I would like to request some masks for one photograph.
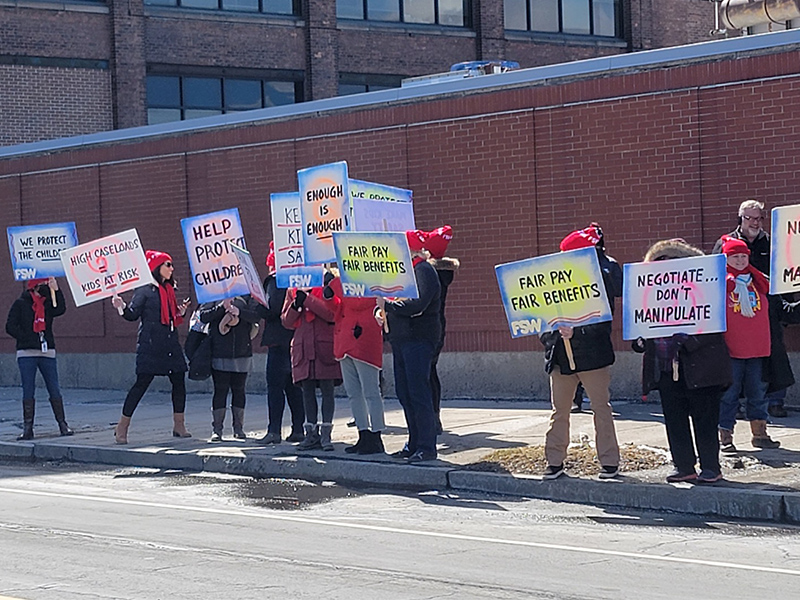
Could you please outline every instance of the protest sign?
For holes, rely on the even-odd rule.
[[[240,265],[231,245],[233,243],[245,248],[244,237],[238,210],[235,208],[182,219],[181,223],[198,303],[210,302],[235,296],[249,294],[249,290]]]
[[[299,192],[275,193],[270,195],[270,201],[276,274],[276,284],[279,288],[300,287],[318,287],[323,285],[324,269],[322,265],[305,266]]]
[[[250,295],[264,306],[268,306],[265,292],[257,269],[253,261],[250,253],[245,249],[231,242],[231,246],[242,269],[242,273],[247,285]]]
[[[800,205],[794,205],[774,208],[771,213],[771,265],[770,294],[779,294],[800,291]]]
[[[412,191],[407,189],[376,183],[353,179],[349,179],[349,184],[351,201],[358,198],[388,202],[397,202],[408,203],[412,202]]]
[[[414,217],[413,206],[412,202],[390,202],[379,200],[372,200],[360,198],[351,198],[353,222],[353,230],[360,232],[374,232],[378,231],[403,232],[416,229]]]
[[[136,229],[132,229],[70,248],[60,251],[60,260],[76,304],[80,306],[149,284],[154,283]]]
[[[349,198],[347,168],[347,162],[338,162],[304,169],[297,171],[300,199],[305,265],[320,264],[336,260],[333,246],[332,235],[334,231],[350,231]]]
[[[67,222],[41,225],[7,227],[7,235],[15,281],[64,276],[65,272],[60,257],[60,251],[78,245],[75,222]]]
[[[345,297],[386,297],[419,298],[409,246],[404,233],[337,233],[333,237],[343,290]]]
[[[695,334],[722,332],[726,330],[726,259],[724,255],[710,255],[644,263],[624,264],[622,315],[623,321],[623,339],[632,340],[641,337],[646,339],[668,337],[676,333]]]
[[[576,327],[611,320],[612,317],[595,248],[582,248],[574,250],[498,265],[495,269],[510,330],[513,338],[544,333],[555,330],[560,326],[571,326]]]

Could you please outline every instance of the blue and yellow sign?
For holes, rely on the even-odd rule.
[[[365,233],[335,233],[333,238],[343,291],[346,297],[382,297],[415,298],[419,297],[411,256],[405,234],[387,232]]]

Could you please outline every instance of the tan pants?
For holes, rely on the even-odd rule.
[[[620,459],[619,447],[617,441],[611,406],[609,401],[610,367],[602,368],[570,375],[561,375],[557,365],[550,376],[551,388],[551,399],[553,410],[545,440],[545,454],[548,465],[557,466],[562,464],[565,460],[570,439],[570,413],[574,396],[578,383],[582,383],[589,397],[594,421],[596,449],[601,466],[618,466]]]

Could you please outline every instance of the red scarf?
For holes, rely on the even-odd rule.
[[[745,270],[738,270],[728,265],[727,268],[727,279],[734,280],[736,276],[747,274],[751,274],[753,286],[760,294],[767,295],[769,292],[769,280],[763,273],[751,265],[749,265]]]
[[[164,283],[158,286],[159,290],[161,309],[161,323],[165,325],[171,325],[169,324],[179,325],[184,321],[178,312],[176,297],[173,285]]]
[[[30,292],[33,303],[34,320],[33,321],[33,331],[36,333],[44,332],[46,328],[45,311],[45,298],[39,295],[32,290]]]

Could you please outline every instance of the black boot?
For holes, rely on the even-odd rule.
[[[365,442],[358,451],[358,454],[362,455],[379,454],[385,452],[381,436],[381,432],[373,432],[368,430],[365,431],[366,437]]]
[[[50,402],[54,415],[59,427],[60,435],[63,436],[71,436],[75,433],[69,427],[65,419],[65,415],[63,403],[63,399],[59,398],[50,398]]]
[[[368,436],[370,432],[367,430],[358,430],[358,441],[353,445],[349,446],[344,449],[346,453],[354,454],[355,453],[360,453],[360,449],[365,445]]]
[[[17,437],[17,440],[29,440],[34,438],[33,428],[35,411],[35,399],[23,399],[23,419],[24,421],[22,434]]]

